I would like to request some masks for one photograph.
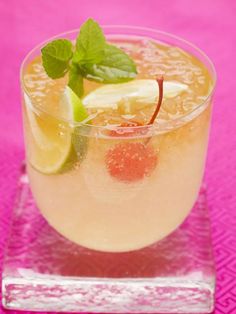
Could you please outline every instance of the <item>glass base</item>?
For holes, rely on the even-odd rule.
[[[6,253],[2,280],[3,288],[3,306],[8,309],[43,311],[72,312],[133,313],[211,313],[214,305],[215,275],[210,236],[210,228],[205,193],[204,189],[200,193],[197,202],[191,213],[184,223],[173,233],[161,241],[147,248],[137,251],[125,253],[105,253],[89,250],[72,243],[61,236],[51,228],[36,208],[29,188],[27,176],[22,174],[19,184],[19,191],[12,217],[12,227]]]

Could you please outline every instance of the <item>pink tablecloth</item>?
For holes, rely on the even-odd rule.
[[[0,271],[2,264],[2,253],[8,227],[8,223],[16,189],[16,183],[20,165],[24,155],[21,118],[19,78],[20,63],[27,52],[37,44],[51,36],[66,30],[76,28],[89,16],[93,17],[103,24],[125,24],[147,26],[167,31],[186,38],[196,44],[206,52],[214,62],[218,73],[218,83],[215,95],[215,103],[206,174],[212,220],[214,249],[217,265],[217,275],[218,279],[217,290],[216,314],[225,313],[236,313],[236,143],[236,87],[235,83],[236,67],[236,18],[236,0],[198,0],[194,1],[184,0],[169,1],[165,0],[73,0],[36,0],[0,0],[0,71],[1,75],[0,94]]]

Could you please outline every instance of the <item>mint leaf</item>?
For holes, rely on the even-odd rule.
[[[58,39],[48,43],[45,47],[41,48],[43,65],[46,72],[50,78],[54,79],[58,78],[63,77],[68,70],[69,64],[69,62],[72,57],[73,53],[72,48],[72,44],[69,40],[63,39]]]
[[[82,66],[83,74],[87,79],[95,80],[100,82],[107,83],[116,83],[125,82],[134,79],[137,73],[136,66],[132,59],[122,50],[112,45],[106,44],[104,52],[104,57],[102,61],[98,64],[89,64]]]
[[[83,94],[83,77],[82,77],[78,67],[77,65],[73,64],[70,69],[69,74],[69,80],[68,85],[73,91],[77,96],[81,97]]]
[[[91,63],[100,63],[102,60],[104,55],[105,39],[103,32],[98,23],[91,19],[89,19],[81,26],[79,36],[77,37],[76,46],[76,52],[77,56],[76,60],[77,62],[82,64]]]
[[[104,83],[122,83],[134,79],[137,73],[136,66],[132,59],[123,51],[115,46],[107,44],[102,30],[96,21],[89,19],[80,27],[80,32],[77,38],[75,50],[70,41],[65,39],[58,39],[51,42],[41,49],[43,65],[48,76],[54,79],[62,77],[69,71],[69,78],[68,85],[80,98],[83,93],[83,78],[98,81]]]
[[[76,50],[75,51],[72,58],[72,63],[77,64],[77,65],[81,63],[83,59],[84,55],[83,51],[79,50],[80,51]]]

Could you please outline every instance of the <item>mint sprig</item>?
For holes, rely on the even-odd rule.
[[[76,96],[82,97],[83,93],[83,77],[81,74],[80,70],[76,64],[72,64],[69,71],[69,77],[68,86],[78,95]]]
[[[102,61],[104,56],[104,49],[106,41],[102,30],[98,24],[98,23],[91,19],[89,19],[81,26],[79,36],[77,37],[76,44],[76,53],[80,56],[77,61],[81,64],[94,63],[98,63]]]
[[[41,51],[42,53],[42,59],[44,68],[49,77],[53,78],[51,79],[56,79],[64,76],[68,70],[69,68],[69,62],[71,59],[73,55],[72,47],[72,43],[68,40],[64,39],[59,39],[51,42],[44,47],[43,47]]]
[[[135,63],[125,52],[117,47],[107,43],[102,30],[98,23],[92,19],[88,19],[80,28],[80,32],[77,38],[75,48],[69,40],[63,39],[54,40],[41,49],[44,69],[50,78],[55,79],[62,77],[69,71],[69,80],[68,84],[73,91],[80,97],[83,95],[83,78],[104,83],[119,83],[131,80],[136,76],[137,72]]]
[[[105,83],[119,83],[128,81],[132,79],[136,76],[136,68],[135,64],[131,58],[123,51],[115,46],[106,44],[104,50],[104,56],[101,62],[97,64],[88,64],[82,67],[84,77],[100,82]]]

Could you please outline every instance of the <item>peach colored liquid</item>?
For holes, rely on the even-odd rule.
[[[56,230],[67,238],[79,244],[92,249],[115,252],[119,252],[139,249],[160,240],[174,230],[185,219],[195,202],[201,182],[204,168],[211,108],[209,103],[197,108],[204,98],[208,93],[212,83],[211,77],[204,65],[197,59],[178,48],[154,43],[149,40],[116,43],[121,47],[125,49],[136,61],[139,73],[138,78],[154,78],[159,74],[163,74],[166,80],[179,82],[188,85],[188,91],[171,99],[164,100],[160,113],[155,123],[169,122],[170,128],[164,132],[158,132],[152,136],[149,144],[154,148],[158,161],[156,168],[150,175],[136,182],[129,183],[120,181],[110,175],[105,161],[108,150],[121,142],[138,142],[144,139],[126,138],[120,139],[103,137],[98,134],[86,136],[87,144],[87,151],[83,160],[75,163],[72,169],[62,173],[50,175],[42,174],[32,166],[34,160],[40,155],[41,149],[34,139],[26,110],[24,110],[24,121],[27,157],[28,173],[33,194],[40,211],[47,220]],[[66,82],[66,78],[54,81],[50,80],[43,71],[40,57],[36,57],[27,67],[24,77],[25,83],[32,99],[38,106],[50,114],[41,112],[37,117],[39,124],[44,128],[57,130],[56,136],[63,136],[65,129],[74,128],[62,120],[51,117],[57,111],[57,105]],[[131,119],[145,123],[149,120],[155,106],[138,106],[134,103],[129,108],[121,103],[118,110],[90,110],[89,114],[95,114],[92,124],[101,125],[118,124]],[[99,84],[86,81],[85,94],[96,88]],[[177,125],[170,122],[179,117],[189,114],[187,120]],[[189,113],[196,108],[195,112]]]

